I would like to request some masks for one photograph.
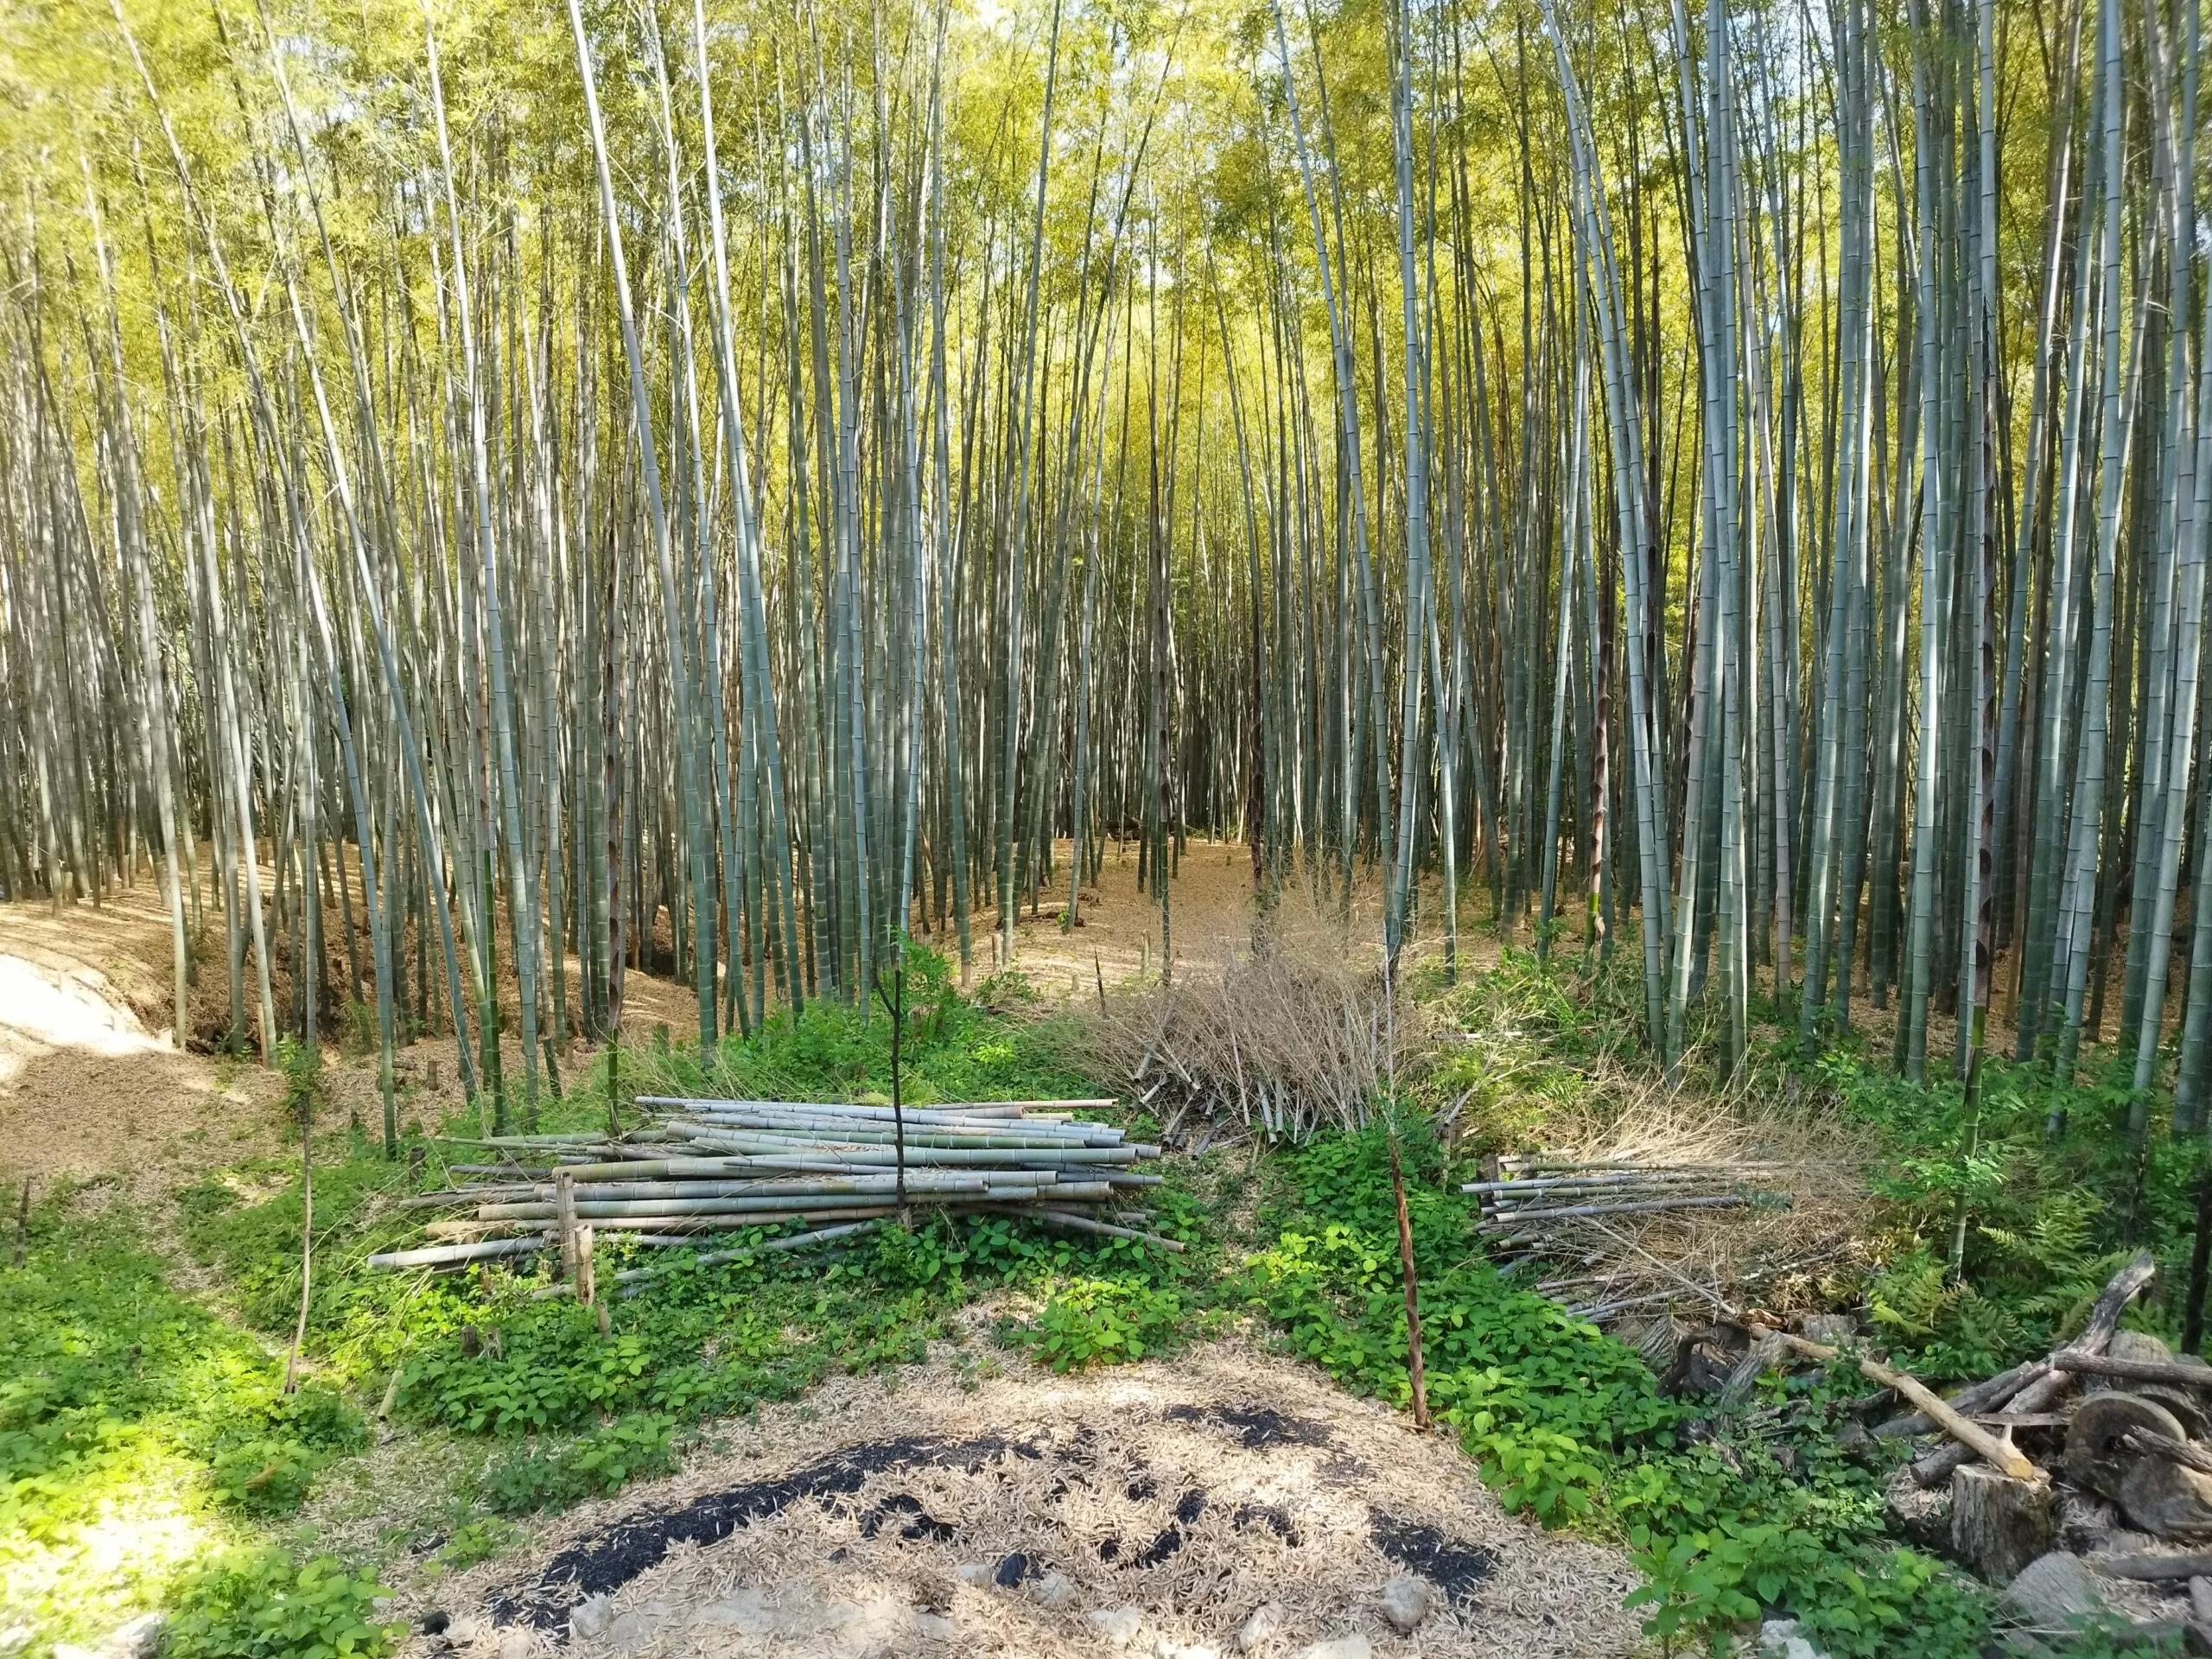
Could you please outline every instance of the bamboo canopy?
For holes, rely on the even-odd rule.
[[[626,968],[696,986],[702,1046],[819,997],[859,1004],[903,937],[937,941],[968,969],[979,916],[1009,946],[1021,906],[1077,924],[1111,840],[1134,850],[1173,973],[1173,873],[1192,835],[1248,842],[1259,915],[1293,881],[1343,908],[1374,880],[1383,952],[1433,938],[1450,972],[1466,910],[1640,964],[1648,1043],[1672,1076],[1703,1027],[1726,1072],[1767,1016],[1812,1044],[1893,1007],[1898,1068],[1976,1071],[1993,998],[2018,1054],[2071,1069],[2086,1033],[2133,1058],[2137,1137],[2169,1077],[2177,1124],[2200,1126],[2212,1065],[2212,780],[2199,714],[2212,480],[2212,292],[2195,215],[2202,0],[2036,9],[2016,0],[1636,0],[1606,10],[1520,0],[1251,6],[664,3],[401,7],[46,0],[7,23],[0,372],[0,885],[65,905],[156,880],[174,920],[176,1034],[259,1048],[372,1008],[395,1144],[394,1045],[446,1033],[499,1131],[533,1125],[546,1044],[620,1029]],[[773,1164],[757,1103],[698,1103],[678,1141],[724,1170]],[[910,1162],[984,1157],[1003,1117],[947,1137],[918,1114]],[[817,1164],[880,1167],[857,1129]]]

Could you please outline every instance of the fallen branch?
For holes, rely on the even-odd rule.
[[[1913,1403],[1954,1439],[2010,1478],[2024,1480],[2041,1478],[2044,1472],[2009,1442],[1962,1416],[1917,1379],[1861,1354],[1853,1357],[1858,1369],[1869,1380],[1889,1388]],[[1785,1347],[1803,1357],[1830,1363],[1843,1357],[1840,1350],[1788,1333],[1773,1333],[1754,1329],[1754,1338],[1778,1334]]]
[[[2146,1249],[2137,1254],[2108,1282],[2094,1304],[2083,1330],[2075,1341],[2050,1357],[2050,1370],[2020,1389],[2005,1408],[2004,1417],[2014,1421],[2047,1410],[2072,1383],[2072,1375],[2061,1364],[2064,1359],[2101,1355],[2109,1344],[2126,1305],[2156,1277],[2156,1261]],[[1923,1488],[1945,1483],[1966,1457],[1955,1446],[1940,1446],[1912,1465],[1913,1478]]]
[[[547,1247],[554,1242],[550,1233],[520,1238],[439,1246],[372,1255],[366,1259],[368,1267],[391,1268],[448,1265],[496,1257],[528,1254]]]
[[[2047,1359],[2026,1362],[1961,1390],[1951,1396],[1948,1403],[1961,1415],[1974,1416],[2005,1403],[2027,1384],[2049,1373],[2051,1361]],[[1924,1413],[1916,1412],[1890,1419],[1874,1427],[1872,1433],[1881,1438],[1904,1438],[1929,1433],[1935,1426]]]
[[[2146,1428],[2133,1428],[2121,1436],[2124,1444],[2140,1453],[2159,1458],[2206,1474],[2212,1474],[2212,1453],[2188,1442]]]
[[[2193,1366],[2172,1361],[2133,1360],[2093,1354],[2063,1354],[2053,1357],[2053,1365],[2065,1372],[2108,1376],[2134,1382],[2155,1382],[2212,1391],[2212,1367]]]
[[[2139,1581],[2179,1581],[2212,1573],[2212,1552],[2194,1552],[2168,1555],[2107,1554],[2087,1558],[2090,1565],[2106,1576]]]

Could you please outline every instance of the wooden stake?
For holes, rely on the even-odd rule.
[[[313,1204],[311,1151],[312,1099],[303,1095],[301,1102],[303,1210],[302,1243],[302,1286],[296,1324],[287,1361],[283,1392],[288,1395],[296,1390],[297,1366],[308,1319],[311,1287]]]

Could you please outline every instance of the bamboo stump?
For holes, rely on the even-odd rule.
[[[574,1282],[575,1298],[582,1305],[591,1306],[596,1302],[594,1259],[595,1230],[588,1225],[580,1225],[574,1231]]]
[[[1984,1580],[1996,1586],[2006,1585],[2029,1564],[2051,1549],[2054,1535],[2052,1489],[2048,1479],[2013,1479],[1983,1464],[1962,1465],[1953,1475],[1950,1523],[1952,1554]]]

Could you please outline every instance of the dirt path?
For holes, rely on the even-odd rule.
[[[1162,915],[1158,896],[1140,887],[1135,843],[1109,842],[1096,884],[1082,888],[1074,926],[1063,928],[1071,842],[1061,840],[1054,851],[1060,878],[1056,890],[1040,893],[1037,914],[1023,905],[1017,915],[1014,963],[1046,996],[1089,995],[1101,978],[1109,986],[1133,975],[1158,972],[1162,958]],[[1192,841],[1170,885],[1167,931],[1178,972],[1217,970],[1229,955],[1249,952],[1258,917],[1247,843]],[[1357,868],[1349,906],[1321,891],[1303,868],[1285,883],[1267,924],[1278,937],[1303,938],[1380,951],[1384,894],[1378,874]],[[1488,915],[1488,894],[1462,882],[1459,957],[1470,969],[1493,963],[1499,954],[1496,937],[1477,919]],[[1424,880],[1412,943],[1418,950],[1440,938],[1441,881]],[[979,975],[999,964],[994,910],[977,913],[971,926],[971,967]],[[932,942],[950,954],[955,948],[950,937]]]

